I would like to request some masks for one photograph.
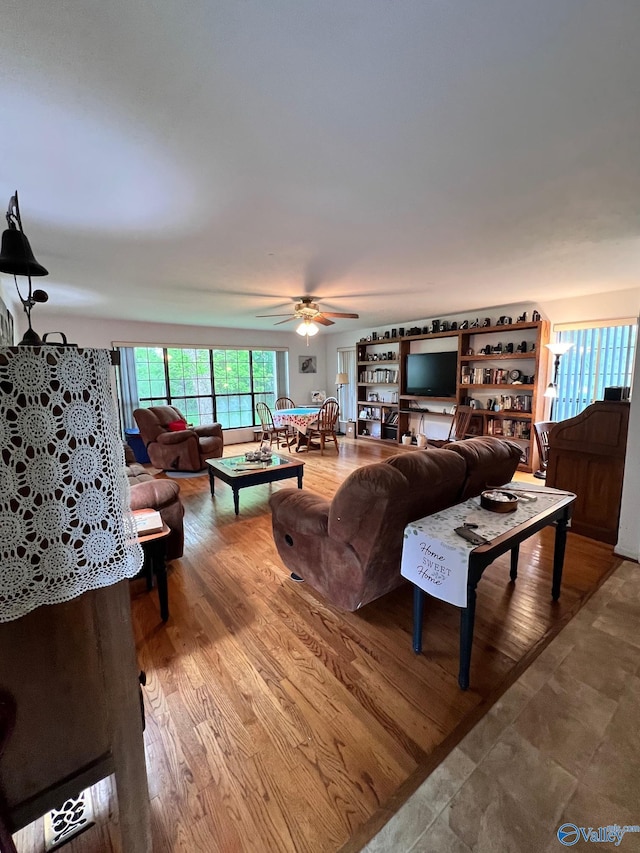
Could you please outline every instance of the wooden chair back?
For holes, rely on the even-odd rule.
[[[285,397],[279,397],[275,403],[275,409],[278,410],[284,409],[295,408],[295,403],[291,398]]]
[[[327,398],[321,408],[318,417],[317,427],[318,431],[334,432],[339,414],[339,406],[335,398]]]
[[[460,441],[465,439],[469,435],[471,420],[475,411],[471,406],[459,405],[456,409],[455,413],[453,417],[448,441]]]
[[[262,427],[263,431],[267,432],[274,429],[274,425],[272,413],[268,405],[261,401],[256,404],[256,411]]]
[[[538,422],[534,423],[534,427],[540,460],[540,466],[541,470],[546,471],[549,459],[549,435],[552,428],[556,422],[548,421],[550,422]]]

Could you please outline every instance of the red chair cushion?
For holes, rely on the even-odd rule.
[[[169,431],[175,432],[185,430],[187,429],[186,421],[182,420],[178,420],[176,421],[170,422],[166,425]]]

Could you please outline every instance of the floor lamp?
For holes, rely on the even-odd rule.
[[[337,387],[338,391],[338,400],[340,397],[340,393],[344,385],[348,384],[348,374],[343,372],[336,373],[335,383]],[[337,434],[344,435],[344,434],[339,428]]]
[[[540,468],[533,475],[540,479],[545,479],[548,462],[549,450],[549,432],[552,426],[555,401],[558,396],[558,376],[561,356],[574,345],[569,342],[558,342],[545,345],[555,355],[553,380],[547,387],[544,396],[551,401],[549,417],[549,421],[534,424],[540,459]]]
[[[561,357],[574,346],[574,342],[558,342],[546,344],[546,346],[555,357],[554,364],[554,368],[553,381],[549,383],[544,394],[545,397],[551,400],[549,420],[553,422],[553,414],[555,402],[558,396],[558,378],[560,362]]]

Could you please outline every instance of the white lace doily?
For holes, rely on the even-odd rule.
[[[135,527],[129,508],[129,488],[124,468],[124,453],[111,387],[108,351],[47,346],[0,348],[0,623],[18,618],[41,605],[65,602],[91,589],[102,587],[135,575],[142,566],[142,549],[136,542]]]

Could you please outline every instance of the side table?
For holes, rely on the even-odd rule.
[[[154,574],[157,581],[158,594],[161,618],[164,623],[169,617],[167,576],[166,569],[166,546],[165,539],[172,532],[164,521],[162,530],[137,536],[137,540],[142,546],[144,554],[144,562],[141,575],[145,577],[148,591],[153,588]],[[133,510],[133,515],[149,512],[145,509]]]

